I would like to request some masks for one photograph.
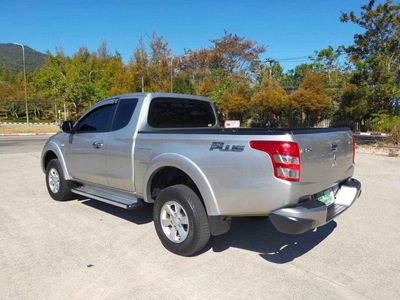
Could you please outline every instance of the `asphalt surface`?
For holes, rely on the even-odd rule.
[[[20,153],[39,152],[42,150],[43,146],[46,141],[51,135],[40,135],[36,136],[0,136],[0,154],[15,153]]]
[[[363,192],[360,199],[350,209],[335,220],[313,232],[295,236],[279,234],[267,219],[242,218],[234,220],[230,233],[212,239],[207,249],[200,255],[190,258],[183,258],[170,253],[162,247],[153,229],[151,206],[135,211],[127,211],[91,200],[56,202],[48,196],[39,163],[41,146],[45,143],[45,138],[0,139],[0,299],[130,299],[134,298],[201,299],[209,298],[230,299],[292,298],[297,299],[400,299],[400,158],[357,154],[357,167],[355,177],[363,183]]]

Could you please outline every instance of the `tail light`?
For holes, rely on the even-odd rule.
[[[298,144],[294,142],[276,141],[261,141],[250,141],[249,144],[251,148],[267,153],[270,157],[273,165],[274,173],[275,177],[285,180],[290,181],[298,182],[300,179],[300,154]]]
[[[355,164],[355,157],[356,143],[355,138],[356,137],[352,136],[352,156],[353,164]]]

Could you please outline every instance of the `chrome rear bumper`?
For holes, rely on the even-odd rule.
[[[279,209],[272,212],[270,216],[271,221],[278,231],[288,234],[300,234],[325,224],[332,220],[351,206],[361,193],[361,183],[355,179],[351,178],[342,183],[335,196],[335,200],[332,205],[328,206],[321,202],[311,199],[301,203],[297,206]]]

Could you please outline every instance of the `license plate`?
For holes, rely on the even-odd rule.
[[[314,199],[315,199],[323,203],[327,206],[328,206],[334,202],[334,196],[333,191],[330,187],[329,189],[325,190],[314,195]]]

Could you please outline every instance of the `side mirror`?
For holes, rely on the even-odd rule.
[[[73,129],[73,125],[72,121],[64,121],[60,123],[60,128],[63,132],[68,133],[72,133]]]

